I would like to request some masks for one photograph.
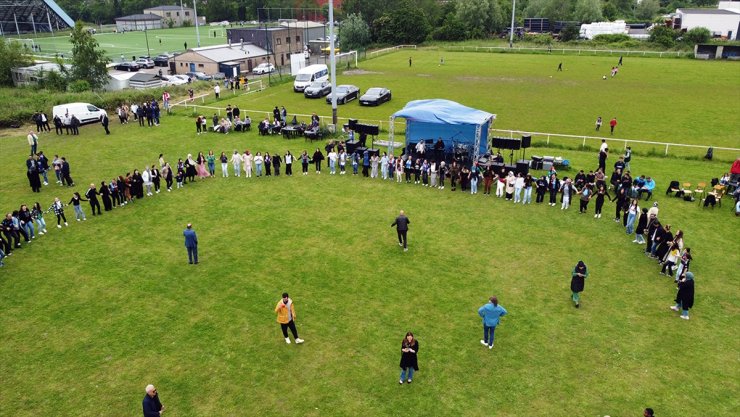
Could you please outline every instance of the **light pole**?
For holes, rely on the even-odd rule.
[[[148,35],[146,26],[145,25],[144,34],[145,32],[145,37],[147,48],[147,57],[151,57],[149,45],[148,40]]]
[[[195,23],[196,35],[197,47],[201,47],[200,46],[199,25],[197,11],[197,0],[193,0],[194,13]]]
[[[512,0],[512,14],[511,21],[510,36],[510,40],[509,44],[510,48],[513,48],[514,25],[515,23],[515,14],[516,0]]]
[[[332,123],[335,127],[336,132],[337,118],[337,108],[336,85],[336,72],[335,49],[334,24],[333,4],[333,0],[329,0],[328,4],[329,6],[329,18],[330,24],[329,28],[330,46],[330,64],[331,70],[332,100]]]

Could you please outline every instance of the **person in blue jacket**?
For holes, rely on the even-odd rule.
[[[162,414],[165,408],[160,402],[156,388],[150,384],[146,388],[146,394],[142,402],[143,412],[144,417],[160,417]]]
[[[478,309],[478,315],[483,318],[484,339],[481,340],[481,344],[486,345],[491,349],[494,347],[494,334],[496,326],[500,323],[500,317],[507,314],[507,310],[498,304],[498,300],[496,296],[489,297],[489,302]]]
[[[197,236],[195,232],[192,228],[192,224],[188,223],[186,229],[183,233],[185,240],[185,246],[187,249],[188,254],[189,264],[198,264],[198,256],[197,247],[198,243]]]

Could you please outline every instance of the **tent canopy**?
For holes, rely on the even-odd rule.
[[[427,100],[418,100],[409,102],[404,108],[393,114],[393,118],[402,117],[407,120],[406,137],[406,146],[412,145],[422,140],[428,143],[435,142],[440,138],[445,144],[446,151],[450,152],[461,147],[466,147],[472,154],[481,155],[485,154],[488,148],[488,129],[491,123],[496,117],[495,115],[481,110],[470,108],[449,100],[439,99],[431,99]],[[476,142],[476,131],[480,125],[479,149],[473,149]]]

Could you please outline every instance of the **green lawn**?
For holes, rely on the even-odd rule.
[[[138,416],[144,385],[154,382],[171,416],[305,415],[310,416],[382,415],[499,416],[633,416],[649,405],[660,415],[736,415],[740,409],[738,398],[738,224],[729,202],[713,210],[662,195],[669,180],[706,181],[729,169],[729,163],[639,156],[632,163],[633,172],[655,176],[661,219],[686,232],[686,244],[693,249],[698,298],[688,323],[668,309],[676,292],[673,284],[611,218],[614,206],[607,202],[602,219],[541,205],[517,206],[496,198],[346,176],[315,175],[290,177],[209,179],[114,210],[89,220],[58,231],[48,214],[50,234],[17,251],[0,271],[0,379],[0,415],[87,416]],[[561,97],[575,79],[538,90],[526,73],[536,67],[552,67],[549,57],[459,54],[489,61],[454,72],[457,54],[446,57],[444,70],[429,64],[426,78],[417,67],[438,61],[433,53],[413,52],[415,66],[409,71],[406,52],[362,63],[364,70],[380,73],[340,77],[365,89],[381,82],[393,88],[394,101],[377,108],[360,108],[356,102],[340,107],[340,116],[384,120],[409,99],[446,97],[499,114],[497,126],[568,131],[591,127],[590,116],[581,123],[571,101]],[[155,162],[159,152],[171,163],[191,152],[244,150],[295,153],[321,145],[246,134],[195,136],[187,110],[179,110],[156,129],[113,123],[110,137],[98,125],[83,127],[80,137],[41,135],[41,150],[68,156],[78,188]],[[28,145],[21,133],[0,139],[0,164],[8,168],[0,180],[0,201],[5,212],[37,200],[48,206],[55,195],[68,201],[73,191],[51,184],[34,196],[22,171]],[[293,113],[331,114],[324,102],[305,100],[286,84],[260,93],[220,101],[263,112],[283,104]],[[480,346],[480,322],[475,310],[495,293],[510,313],[499,327],[493,352]],[[306,344],[285,346],[272,310],[282,291],[289,291],[296,304],[298,329]],[[398,387],[399,342],[408,329],[420,339],[420,370],[411,386]],[[579,311],[569,301],[570,269],[581,258],[591,269]],[[637,96],[634,110],[618,110],[661,124],[680,117]],[[597,164],[593,152],[536,147],[527,154],[563,154],[577,168],[591,169]],[[187,266],[181,231],[187,222],[193,222],[199,238],[201,265]],[[390,224],[400,208],[411,218],[410,252],[401,252]],[[513,81],[465,84],[463,78],[495,71],[501,75],[506,67]],[[704,69],[720,63],[652,59],[644,65],[683,65]],[[595,97],[579,92],[584,118],[604,104]],[[676,135],[700,143],[693,128],[678,124]],[[624,135],[637,138],[651,135],[644,131],[625,121]],[[738,86],[729,83],[712,90],[712,96],[727,94]],[[611,94],[619,94],[623,78],[607,81]],[[735,129],[727,120],[716,120],[704,127]],[[546,107],[561,114],[559,121],[541,117]],[[675,90],[667,90],[666,102],[678,102]],[[531,112],[520,115],[527,102]]]

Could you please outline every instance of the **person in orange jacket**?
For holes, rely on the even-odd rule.
[[[293,301],[289,297],[288,293],[284,292],[282,295],[282,299],[278,302],[275,308],[275,312],[277,313],[277,322],[280,323],[283,335],[287,344],[291,343],[287,330],[290,328],[296,344],[300,344],[304,342],[304,340],[298,337],[295,321],[296,316]]]

